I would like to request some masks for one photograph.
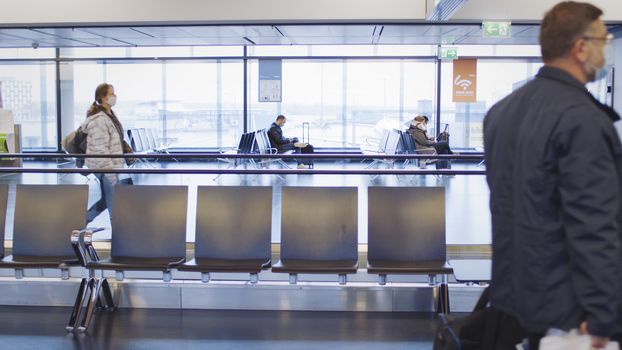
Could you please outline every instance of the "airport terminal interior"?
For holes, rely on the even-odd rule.
[[[0,13],[0,152],[9,154],[0,158],[0,230],[4,240],[0,276],[0,348],[27,349],[432,349],[442,317],[462,318],[471,311],[491,277],[491,227],[482,120],[493,105],[531,80],[543,65],[538,41],[541,16],[557,1],[423,0],[249,1],[152,0],[64,1],[10,0]],[[118,99],[113,108],[132,153],[121,156],[127,165],[110,170],[81,168],[85,156],[65,150],[62,140],[82,125],[99,83],[111,84]],[[622,113],[622,53],[622,4],[617,0],[590,1],[604,10],[603,20],[614,38],[607,53],[611,58],[608,77],[586,85],[593,97]],[[447,135],[452,156],[414,150],[408,129],[416,116],[427,116],[427,135]],[[282,135],[314,148],[313,154],[280,152],[269,143],[269,130],[280,114],[286,117]],[[115,179],[112,213],[105,208],[87,222],[87,209],[103,206],[107,179]]]

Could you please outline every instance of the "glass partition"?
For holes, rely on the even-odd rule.
[[[243,130],[243,70],[241,60],[221,61],[173,61],[160,60],[152,62],[138,61],[75,62],[73,72],[73,84],[75,111],[74,123],[76,128],[84,119],[85,112],[93,100],[95,87],[103,81],[114,85],[118,100],[115,111],[125,128],[151,128],[156,130],[159,138],[169,139],[173,148],[211,148],[236,146],[239,136]]]
[[[435,80],[435,60],[419,60],[403,59],[379,60],[359,59],[311,60],[283,60],[283,91],[282,102],[258,102],[258,60],[252,60],[249,65],[249,129],[260,129],[268,127],[279,113],[289,117],[283,133],[288,135],[302,137],[302,122],[310,123],[310,139],[315,147],[340,148],[362,147],[381,136],[383,129],[406,129],[409,121],[418,113],[427,114],[434,120]]]
[[[55,150],[57,142],[56,84],[56,64],[52,61],[44,61],[40,62],[34,61],[21,62],[17,61],[5,61],[0,63],[0,93],[4,108],[12,111],[14,123],[21,125],[22,151]]]

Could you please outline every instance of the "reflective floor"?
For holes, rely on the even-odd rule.
[[[435,314],[413,313],[304,312],[255,311],[237,311],[120,309],[113,313],[99,313],[89,333],[79,335],[65,332],[64,327],[71,309],[62,307],[4,307],[0,309],[0,344],[2,349],[44,349],[48,350],[89,349],[175,350],[208,349],[267,349],[271,350],[312,349],[344,350],[348,349],[417,350],[431,349],[436,327],[436,318]]]

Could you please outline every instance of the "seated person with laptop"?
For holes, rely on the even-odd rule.
[[[291,138],[286,138],[283,136],[282,129],[287,120],[284,115],[279,115],[271,126],[268,131],[268,137],[272,146],[278,150],[278,153],[283,153],[289,151],[294,151],[297,153],[314,153],[314,147],[307,143],[300,143],[297,137]],[[298,168],[303,168],[308,166],[301,161],[297,159]],[[307,162],[312,164],[312,162],[307,161]]]
[[[427,124],[428,118],[425,116],[416,116],[413,120],[407,132],[412,136],[416,149],[421,151],[422,154],[429,153],[433,153],[432,148],[438,154],[455,154],[451,149],[448,142],[449,135],[447,132],[447,125],[443,132],[438,135],[436,143],[433,137],[431,139],[427,134]],[[450,168],[448,161],[437,161],[437,168]]]

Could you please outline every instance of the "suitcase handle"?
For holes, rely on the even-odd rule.
[[[309,134],[310,130],[310,126],[309,122],[303,122],[302,125],[302,142],[305,143],[309,143],[310,139]],[[306,134],[305,132],[306,129]]]

